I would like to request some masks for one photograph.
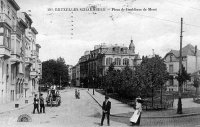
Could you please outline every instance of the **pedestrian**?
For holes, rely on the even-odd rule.
[[[78,90],[77,95],[78,99],[80,99],[80,90]]]
[[[75,97],[77,100],[77,89],[75,89]]]
[[[102,113],[101,126],[103,126],[103,122],[106,114],[107,117],[107,123],[109,127],[110,125],[110,116],[111,102],[109,101],[109,97],[107,96],[105,96],[105,101],[103,103],[102,109]]]
[[[130,119],[130,120],[132,124],[132,127],[134,125],[138,125],[139,126],[140,125],[140,121],[142,112],[142,102],[143,102],[141,98],[136,98],[136,106],[135,111],[133,115]]]
[[[41,92],[40,97],[40,113],[42,113],[42,110],[44,114],[45,112],[45,108],[43,95]]]
[[[39,115],[39,100],[37,96],[37,94],[35,94],[34,101],[33,105],[34,104],[33,114],[35,114],[35,110],[36,108]]]

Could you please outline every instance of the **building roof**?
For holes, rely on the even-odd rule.
[[[19,24],[20,22],[24,27],[25,29],[29,27],[28,26],[20,17],[18,20]]]
[[[33,27],[31,27],[31,30],[36,34],[38,34],[38,31]]]
[[[38,44],[35,45],[40,48],[42,47]]]
[[[30,17],[26,12],[22,12],[25,16],[31,23],[30,23],[31,25],[33,21],[32,20]]]
[[[20,9],[19,5],[14,1],[16,0],[9,0],[7,1],[11,3],[10,4],[14,7],[14,9],[18,11]]]
[[[135,46],[132,39],[131,38],[131,42],[129,46],[129,49],[136,47]]]
[[[195,56],[195,47],[193,45],[190,44],[186,45],[186,46],[182,48],[182,56],[184,57],[188,55],[191,56]],[[165,55],[167,56],[169,54],[173,54],[174,56],[179,57],[180,55],[179,50],[172,50]],[[197,56],[200,56],[200,50],[197,49]]]

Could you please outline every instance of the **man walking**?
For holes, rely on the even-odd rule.
[[[107,123],[109,127],[110,125],[110,115],[111,103],[108,99],[110,98],[107,96],[105,96],[105,101],[103,102],[102,111],[103,109],[102,113],[101,126],[103,126],[103,122],[105,117],[106,114],[107,116]]]
[[[44,102],[43,94],[41,92],[40,97],[40,112],[41,114],[43,109],[43,113],[45,113],[45,109]]]
[[[37,96],[37,94],[35,94],[34,101],[33,105],[34,104],[33,114],[35,114],[35,110],[36,108],[39,115],[39,100]]]

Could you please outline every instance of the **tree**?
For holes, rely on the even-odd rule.
[[[120,74],[119,77],[121,80],[117,82],[120,82],[120,85],[118,85],[119,89],[121,90],[120,93],[122,96],[125,96],[132,99],[132,98],[136,96],[137,92],[137,90],[135,89],[137,85],[136,86],[136,82],[135,84],[136,79],[135,73],[128,65],[126,66],[125,67]]]
[[[188,80],[190,80],[191,77],[189,73],[188,74],[184,66],[182,64],[182,72],[180,75],[180,69],[179,72],[177,74],[178,76],[176,78],[179,82],[184,83]]]
[[[106,84],[105,89],[107,93],[107,90],[111,90],[112,89],[113,91],[113,87],[115,80],[115,72],[116,72],[114,68],[114,63],[111,63],[107,71],[106,75],[105,79],[106,77],[105,81],[106,79]]]
[[[182,64],[182,71],[181,73],[179,69],[178,76],[175,78],[178,80],[179,84],[179,97],[178,101],[177,114],[182,114],[182,103],[181,105],[182,101],[181,103],[182,88],[182,84],[186,82],[188,80],[190,80],[190,76],[186,71],[185,66],[184,68]]]
[[[42,62],[42,73],[43,71],[42,78],[42,83],[44,84],[48,84],[48,86],[50,86],[54,84],[55,85],[67,85],[68,81],[68,67],[65,63],[64,59],[60,57],[56,60],[52,59]]]
[[[199,79],[196,77],[194,77],[193,85],[196,89],[195,95],[198,96],[198,90],[200,83]]]
[[[152,106],[153,108],[153,104],[154,90],[157,89],[161,89],[161,91],[164,84],[167,80],[169,76],[166,66],[163,59],[161,59],[161,57],[157,55],[156,56],[151,58],[145,57],[143,57],[141,64],[136,69],[136,74],[138,78],[138,81],[142,90],[146,92],[143,93],[151,93],[152,99]],[[162,95],[161,96],[162,98]]]

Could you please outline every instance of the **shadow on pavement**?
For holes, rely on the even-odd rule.
[[[94,123],[95,125],[99,125],[100,126],[101,125],[99,121],[99,123],[95,122]]]

